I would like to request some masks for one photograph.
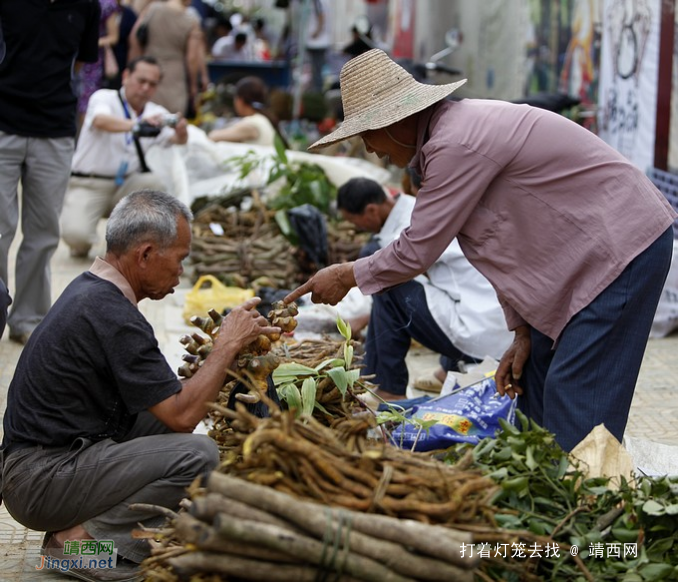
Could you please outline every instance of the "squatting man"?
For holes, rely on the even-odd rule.
[[[119,554],[132,564],[119,560],[114,579],[111,572],[87,572],[90,580],[134,580],[137,565],[150,551],[145,541],[132,539],[130,534],[140,521],[150,526],[161,526],[163,518],[128,509],[131,503],[149,503],[177,509],[187,487],[195,478],[211,471],[218,463],[218,448],[209,436],[190,434],[207,413],[206,402],[215,401],[240,350],[260,336],[281,333],[254,309],[260,300],[256,297],[233,309],[223,320],[210,357],[191,379],[179,380],[160,350],[152,328],[136,306],[143,299],[161,300],[177,286],[191,243],[191,211],[174,197],[157,191],[138,191],[124,198],[114,209],[106,225],[106,254],[68,285],[24,348],[9,388],[4,421],[2,492],[7,509],[16,521],[31,529],[47,532],[41,553],[52,558],[64,558],[64,541],[86,539],[113,540]]]
[[[464,364],[477,363],[487,356],[499,359],[511,343],[511,337],[506,327],[502,310],[492,286],[465,258],[455,239],[424,274],[373,296],[365,344],[364,375],[371,375],[379,388],[376,393],[387,401],[405,398],[409,379],[406,358],[412,338],[440,355],[439,380],[444,380],[447,371],[461,371]],[[416,198],[403,193],[391,197],[377,181],[364,178],[352,178],[338,189],[337,206],[343,218],[361,229],[374,233],[372,239],[361,250],[361,257],[369,256],[398,238],[401,232],[409,226]]]
[[[165,185],[158,175],[149,170],[144,155],[152,146],[169,147],[174,144],[185,144],[188,140],[187,122],[179,113],[171,114],[164,107],[152,102],[162,75],[158,61],[149,55],[131,61],[122,76],[121,90],[102,89],[95,92],[90,99],[73,160],[71,174],[61,217],[61,236],[70,248],[71,256],[86,259],[92,245],[97,242],[97,226],[100,219],[107,216],[118,201],[133,191],[144,189],[165,190]]]

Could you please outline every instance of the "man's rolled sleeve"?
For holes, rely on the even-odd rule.
[[[523,326],[528,324],[516,310],[505,300],[500,293],[497,293],[498,300],[503,310],[504,314],[507,324],[509,330],[514,331],[518,327]]]

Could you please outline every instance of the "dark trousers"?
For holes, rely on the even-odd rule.
[[[575,315],[565,328],[554,350],[552,339],[533,329],[531,333],[532,349],[523,377],[525,393],[519,400],[519,407],[539,424],[554,433],[557,441],[565,450],[570,451],[597,425],[602,424],[621,442],[625,429],[638,375],[655,313],[670,266],[673,242],[671,228],[633,261],[591,304]]]
[[[57,449],[38,446],[17,450],[4,459],[2,491],[6,507],[14,519],[28,528],[40,531],[59,531],[81,524],[92,537],[99,540],[113,540],[119,554],[138,563],[150,553],[147,541],[131,539],[131,531],[141,522],[150,527],[159,527],[165,522],[165,517],[130,510],[128,506],[133,503],[156,504],[176,510],[188,487],[196,477],[209,473],[218,463],[218,449],[213,440],[204,435],[173,433],[149,413],[141,413],[135,425],[122,443],[110,439],[94,442],[79,437],[71,446]]]
[[[12,301],[9,293],[4,281],[0,277],[0,337],[2,337],[5,327],[7,319],[8,308]]]
[[[372,381],[384,391],[399,395],[405,395],[409,379],[408,371],[405,359],[413,339],[435,352],[441,355],[441,364],[445,370],[456,370],[458,361],[473,362],[478,361],[456,348],[434,320],[429,310],[423,285],[415,281],[410,281],[373,296],[373,304],[365,342],[365,354],[363,375],[376,375]]]
[[[310,89],[314,92],[319,93],[323,92],[324,84],[323,68],[326,62],[327,49],[315,49],[307,48],[307,52],[310,60],[311,68],[311,84]]]

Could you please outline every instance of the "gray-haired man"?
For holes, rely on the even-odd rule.
[[[127,509],[130,503],[151,503],[177,509],[187,485],[216,466],[219,454],[214,442],[206,436],[190,434],[206,414],[206,402],[215,400],[239,351],[261,334],[280,332],[254,309],[259,300],[255,297],[227,314],[209,359],[191,379],[179,381],[162,354],[150,325],[136,307],[143,298],[161,299],[174,291],[190,248],[190,211],[172,196],[155,191],[140,191],[125,198],[113,210],[106,229],[107,252],[104,259],[97,258],[90,270],[77,277],[64,291],[25,346],[9,389],[4,423],[2,493],[9,512],[19,522],[32,529],[48,531],[42,553],[57,559],[63,556],[66,540],[113,540],[120,556],[138,563],[149,553],[146,542],[130,538],[131,529],[150,516]],[[135,580],[135,566],[120,567],[115,569],[77,572],[91,580]]]

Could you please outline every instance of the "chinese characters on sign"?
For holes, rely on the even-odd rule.
[[[561,556],[561,551],[575,555],[579,554],[580,550],[578,546],[570,546],[566,552],[556,542],[541,544],[536,542],[529,544],[522,542],[514,542],[510,543],[497,543],[493,545],[488,543],[466,544],[461,544],[461,557],[500,558],[514,558],[518,559],[541,558],[557,558]],[[623,558],[627,557],[638,558],[638,548],[636,543],[628,543],[614,542],[606,543],[590,543],[588,547],[580,551],[588,550],[588,558],[608,558],[612,557]]]

